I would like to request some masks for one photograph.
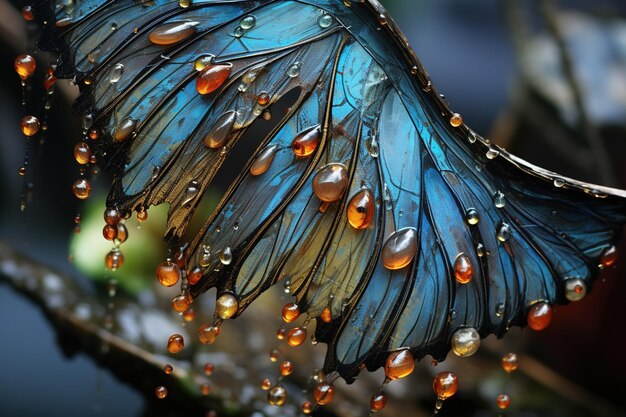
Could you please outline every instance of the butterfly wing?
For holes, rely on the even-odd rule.
[[[389,353],[408,346],[417,358],[429,353],[440,360],[449,352],[451,335],[463,326],[477,329],[481,336],[504,334],[512,325],[524,325],[528,309],[536,302],[563,303],[566,280],[581,279],[589,288],[597,274],[600,255],[615,242],[626,218],[625,193],[560,177],[534,166],[487,142],[463,125],[453,127],[449,122],[452,115],[398,30],[377,2],[302,1],[209,1],[178,2],[160,1],[77,1],[72,11],[57,6],[55,18],[48,14],[44,46],[62,53],[57,73],[81,83],[82,93],[75,106],[82,113],[93,117],[95,127],[106,133],[107,152],[115,177],[108,204],[126,212],[169,202],[168,239],[181,237],[201,197],[221,166],[238,162],[233,147],[265,111],[295,89],[298,97],[269,134],[258,141],[257,150],[190,245],[188,271],[199,269],[203,278],[189,290],[195,298],[213,286],[238,298],[237,316],[266,289],[280,282],[294,295],[301,310],[317,320],[316,337],[328,346],[325,370],[336,371],[350,381],[363,366],[378,368]],[[214,91],[199,95],[197,78],[214,69]],[[43,14],[47,1],[38,6]]]

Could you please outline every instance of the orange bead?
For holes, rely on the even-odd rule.
[[[90,162],[90,158],[92,154],[92,152],[88,144],[84,142],[80,142],[75,145],[74,150],[74,155],[75,159],[79,164],[84,165]]]
[[[178,353],[183,350],[184,346],[184,339],[182,335],[178,334],[173,334],[168,340],[167,346],[167,350],[171,353],[174,354]]]
[[[257,103],[261,106],[264,106],[268,104],[269,104],[271,97],[267,92],[262,92],[258,95],[257,99]]]
[[[191,308],[188,308],[183,314],[183,319],[188,322],[190,322],[194,320],[196,316],[196,315],[195,311]]]
[[[77,198],[82,200],[86,199],[90,196],[91,190],[91,185],[89,181],[83,178],[84,179],[78,179],[74,182],[72,187],[73,193]]]
[[[286,376],[290,375],[293,371],[293,364],[289,361],[285,361],[281,363],[280,368],[280,372],[282,376]]]
[[[105,225],[102,232],[105,239],[109,241],[113,241],[117,236],[117,232],[118,232],[117,226],[109,225]]]
[[[138,222],[145,222],[148,218],[148,211],[144,208],[143,207],[138,210],[136,215]]]
[[[168,375],[172,373],[173,371],[173,366],[170,364],[166,364],[164,367],[164,373]]]
[[[113,138],[115,142],[122,142],[128,139],[134,135],[137,124],[137,121],[131,118],[125,118],[117,124],[113,133]]]
[[[211,388],[209,384],[205,383],[204,383],[200,385],[200,391],[202,395],[206,396],[210,394]]]
[[[14,66],[15,70],[22,80],[26,80],[33,75],[36,69],[36,62],[35,58],[30,55],[24,54],[17,57],[14,62]]]
[[[197,22],[172,22],[163,24],[152,31],[149,35],[150,42],[157,45],[171,45],[179,42],[191,36],[196,30],[195,26],[199,23]]]
[[[541,302],[534,304],[528,313],[527,320],[529,327],[535,331],[539,331],[543,330],[548,327],[551,321],[553,313],[553,309],[548,303],[544,302]]]
[[[313,410],[313,404],[309,401],[305,401],[301,404],[300,408],[303,413],[309,415],[307,414],[311,414]]]
[[[473,266],[470,259],[465,255],[459,255],[455,261],[454,270],[455,277],[456,281],[460,284],[467,284],[472,280],[474,271]]]
[[[266,378],[262,380],[261,384],[261,388],[266,391],[270,389],[272,385],[271,381],[268,379]]]
[[[411,374],[415,367],[415,363],[414,358],[409,349],[403,349],[398,351],[393,352],[388,356],[384,366],[385,376],[390,380],[394,380],[403,378]]]
[[[57,79],[54,75],[48,74],[44,77],[43,85],[46,90],[50,90],[55,84],[57,80]]]
[[[613,266],[616,262],[618,258],[618,249],[613,245],[604,250],[601,255],[600,260],[600,266],[603,268],[607,268]]]
[[[277,339],[280,340],[284,340],[287,334],[287,330],[283,327],[282,327],[278,329],[277,334]]]
[[[179,267],[175,264],[171,262],[167,261],[162,263],[157,267],[156,272],[157,278],[161,285],[166,287],[170,287],[176,285],[180,279],[181,275],[181,271]]]
[[[99,134],[97,130],[93,130],[93,129],[89,131],[88,135],[91,140],[97,140],[99,138]]]
[[[204,371],[207,376],[209,376],[213,374],[214,370],[214,364],[209,362],[204,365]]]
[[[433,380],[433,389],[439,400],[444,400],[452,396],[457,392],[458,388],[458,378],[454,373],[450,372],[442,372],[437,375]]]
[[[190,272],[189,273],[187,277],[190,286],[191,285],[195,285],[199,282],[202,277],[202,271],[200,268],[196,267]]]
[[[307,333],[306,329],[297,327],[288,332],[287,341],[290,346],[295,347],[300,346],[306,339]]]
[[[462,126],[463,120],[460,114],[458,113],[454,113],[450,118],[450,122],[451,126],[456,127]]]
[[[403,228],[391,234],[384,244],[381,255],[382,262],[385,268],[392,270],[398,270],[406,267],[412,262],[417,252],[417,231],[413,228]]]
[[[375,205],[375,198],[373,193],[368,189],[363,189],[353,196],[348,205],[347,210],[347,216],[349,224],[356,229],[365,229],[370,225],[374,217]]]
[[[375,394],[371,397],[370,404],[371,409],[373,412],[377,412],[383,410],[387,403],[387,397],[384,393],[380,392],[376,394]]]
[[[496,401],[498,408],[503,409],[501,410],[507,409],[510,405],[511,401],[509,396],[505,394],[501,394],[497,397]]]
[[[317,384],[313,391],[313,395],[315,402],[319,405],[324,405],[329,404],[333,400],[335,392],[334,386],[331,384],[326,382],[322,382]]]
[[[329,203],[339,200],[345,192],[349,182],[347,169],[342,164],[336,163],[331,163],[321,168],[314,177],[312,183],[313,192],[321,201]]]
[[[22,118],[20,122],[20,128],[23,134],[28,137],[34,136],[39,131],[41,126],[39,121],[37,117],[29,115]]]
[[[124,261],[124,257],[122,253],[119,249],[114,249],[108,253],[105,257],[105,267],[111,271],[115,271],[123,265]]]
[[[217,64],[219,65],[211,65],[207,66],[200,71],[196,79],[196,88],[199,94],[206,95],[215,91],[221,87],[231,74],[231,65]]]
[[[119,243],[123,243],[127,240],[128,236],[128,231],[124,223],[120,223],[116,225],[117,229],[117,233],[116,238],[119,242]]]
[[[216,341],[218,333],[220,332],[216,332],[216,329],[213,325],[205,324],[199,328],[198,333],[198,337],[200,342],[204,344],[212,344]]]
[[[168,393],[167,389],[163,386],[160,386],[155,389],[155,396],[159,399],[163,399],[167,397]]]
[[[35,20],[34,19],[34,14],[31,6],[24,6],[21,11],[21,14],[24,20],[29,21]]]
[[[300,311],[298,306],[294,303],[288,303],[283,307],[282,312],[282,316],[283,320],[287,323],[290,323],[298,319],[300,315]]]
[[[292,143],[292,149],[294,154],[298,157],[307,157],[311,155],[317,148],[320,140],[321,134],[320,126],[316,125],[301,132],[297,134]]]
[[[320,316],[321,320],[325,323],[330,323],[332,320],[332,313],[330,308],[328,307],[326,307],[322,312]]]
[[[177,296],[173,298],[171,304],[174,311],[182,313],[186,311],[190,306],[192,301],[192,297],[189,293],[185,293]]]
[[[501,360],[501,364],[504,371],[508,373],[511,373],[517,370],[519,366],[519,361],[517,355],[514,353],[509,353],[505,355],[504,355]]]
[[[121,215],[119,211],[117,209],[113,208],[107,208],[104,213],[103,217],[107,225],[114,225],[118,224],[121,220]]]

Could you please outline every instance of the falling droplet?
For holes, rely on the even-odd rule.
[[[380,392],[379,392],[371,396],[370,403],[370,407],[372,412],[376,412],[380,411],[384,409],[387,403],[387,397],[384,393]]]
[[[189,293],[185,292],[185,293],[180,294],[172,299],[171,305],[173,310],[177,312],[182,313],[189,309],[191,305],[193,299]]]
[[[498,191],[497,191],[494,197],[493,202],[496,208],[504,208],[506,204],[505,200],[505,196],[502,192]]]
[[[366,229],[371,223],[374,217],[375,205],[375,198],[372,192],[368,189],[363,189],[353,196],[349,203],[346,211],[349,224],[356,229]]]
[[[458,378],[454,373],[450,372],[440,372],[433,380],[433,389],[438,399],[443,400],[448,399],[456,393],[458,389]]]
[[[122,253],[119,249],[115,248],[108,253],[105,257],[105,267],[111,271],[115,271],[122,266],[124,261],[124,257]]]
[[[190,308],[183,312],[183,317],[184,321],[189,322],[193,321],[196,317],[196,315],[195,311],[191,308]]]
[[[204,141],[205,146],[212,149],[217,149],[222,147],[229,136],[236,118],[236,112],[230,111],[223,114],[215,123],[207,135],[205,136]]]
[[[394,380],[403,378],[409,375],[414,371],[415,365],[414,357],[413,356],[409,349],[403,349],[391,353],[387,358],[384,367],[385,377],[390,380]]]
[[[181,277],[181,271],[179,267],[174,263],[170,261],[165,261],[158,266],[156,270],[156,275],[158,280],[160,284],[166,287],[171,287],[177,284]]]
[[[282,312],[282,316],[283,320],[287,323],[291,323],[298,319],[300,315],[300,311],[298,306],[294,303],[288,303],[283,307]]]
[[[170,364],[166,364],[163,370],[165,374],[170,375],[173,371],[173,366]]]
[[[178,353],[182,351],[184,347],[184,339],[182,335],[178,334],[174,334],[169,337],[167,344],[167,349],[170,353],[174,354]]]
[[[204,373],[208,376],[212,375],[214,371],[214,364],[209,362],[205,364],[203,368],[204,369]]]
[[[196,285],[200,280],[202,276],[202,270],[197,267],[195,268],[189,272],[187,277],[189,285]]]
[[[46,74],[43,84],[45,90],[47,90],[49,94],[50,93],[52,88],[53,88],[57,81],[57,80],[56,76],[52,73],[53,74]]]
[[[331,383],[325,382],[321,382],[316,385],[313,391],[313,397],[315,401],[318,405],[324,405],[329,404],[333,400],[335,392],[335,388]]]
[[[402,269],[411,263],[417,251],[417,232],[415,228],[403,228],[393,233],[386,241],[383,247],[381,256],[383,264],[387,269],[394,270]]]
[[[570,279],[566,280],[565,285],[565,292],[566,298],[570,301],[574,302],[582,300],[585,296],[587,291],[587,287],[584,281],[578,278],[573,278],[575,279]]]
[[[28,137],[31,137],[38,133],[41,126],[39,121],[37,117],[31,115],[27,115],[22,118],[20,122],[20,127],[23,134]]]
[[[233,259],[232,251],[230,247],[226,247],[223,251],[221,251],[219,256],[220,262],[224,265],[230,265]]]
[[[612,266],[617,262],[619,253],[617,249],[613,244],[605,249],[603,251],[600,257],[599,266],[601,268],[608,268]]]
[[[470,258],[465,255],[461,254],[456,258],[454,266],[454,273],[456,281],[460,284],[466,284],[470,282],[473,277],[474,269]]]
[[[497,407],[503,410],[508,408],[510,405],[511,401],[509,396],[505,394],[499,394],[496,400]]]
[[[312,184],[313,191],[315,194],[321,201],[330,203],[339,200],[344,193],[348,185],[348,174],[344,165],[337,163],[332,163],[323,167],[318,171],[313,179]]]
[[[24,6],[21,11],[21,14],[24,20],[26,21],[30,21],[34,20],[35,17],[31,6]]]
[[[304,414],[308,415],[312,413],[313,411],[313,404],[309,401],[305,401],[300,405],[300,409]]]
[[[92,154],[91,150],[88,144],[84,142],[80,142],[75,145],[74,150],[74,157],[78,164],[83,165],[89,163],[91,158]]]
[[[91,191],[91,185],[89,181],[83,178],[76,180],[73,184],[72,189],[74,194],[76,198],[83,200],[87,199],[90,195]]]
[[[503,369],[506,373],[511,373],[517,370],[519,366],[519,361],[517,355],[514,353],[508,353],[503,356],[501,360],[501,365]]]
[[[198,75],[196,79],[196,88],[199,94],[204,95],[209,94],[217,90],[223,85],[230,75],[232,66],[224,64],[218,64],[214,65],[210,65],[203,68]]]
[[[552,307],[548,303],[544,302],[538,302],[532,306],[528,313],[527,319],[528,325],[530,328],[536,331],[541,331],[548,327],[552,319],[553,311]]]
[[[506,242],[510,237],[510,227],[507,223],[501,222],[498,227],[497,230],[497,239],[501,242]]]
[[[320,316],[320,319],[325,323],[330,323],[332,320],[332,313],[330,308],[328,307],[326,307],[322,312]]]
[[[267,378],[266,378],[262,380],[261,384],[261,388],[266,391],[270,389],[272,384],[270,380]]]
[[[238,311],[239,305],[237,298],[233,295],[229,293],[223,293],[217,298],[216,305],[216,314],[219,318],[224,320],[229,319],[235,315]]]
[[[281,406],[285,404],[287,397],[287,390],[281,385],[276,385],[270,389],[268,393],[268,404],[275,406]]]
[[[15,70],[22,80],[26,80],[33,75],[36,69],[36,62],[35,58],[30,55],[24,54],[17,57],[14,62],[14,66]]]
[[[463,121],[462,117],[459,113],[456,113],[452,114],[449,121],[451,126],[456,127],[458,127],[462,125]]]
[[[315,125],[317,126],[310,127],[297,134],[292,143],[292,149],[295,156],[303,158],[312,155],[317,148],[320,140],[321,132],[320,125]]]
[[[117,234],[118,230],[117,225],[105,225],[103,228],[103,236],[106,240],[111,241],[113,241],[117,236]]]
[[[286,376],[290,375],[293,371],[293,366],[292,362],[288,361],[285,361],[281,363],[280,368],[280,373],[282,376]]]
[[[264,148],[259,154],[250,168],[250,174],[254,176],[260,175],[264,173],[268,170],[272,163],[274,159],[278,145],[274,144],[275,145],[270,145]]]
[[[116,142],[122,142],[126,140],[131,137],[134,133],[137,123],[137,121],[131,118],[125,118],[117,125],[113,133],[113,137]]]
[[[216,327],[206,324],[201,326],[198,330],[198,338],[201,343],[206,344],[213,344],[216,340],[219,333]]]
[[[279,353],[277,349],[274,349],[270,351],[269,357],[271,362],[277,362],[277,361],[279,357]]]
[[[155,396],[159,399],[163,399],[167,397],[168,393],[167,388],[163,386],[158,386],[155,390]]]
[[[179,42],[187,38],[196,32],[196,27],[200,22],[170,22],[162,25],[153,30],[149,35],[150,42],[157,45],[171,45]]]
[[[461,328],[452,335],[451,346],[453,353],[460,357],[468,357],[476,353],[480,346],[481,340],[477,331],[473,328]]]
[[[290,346],[295,347],[302,345],[306,339],[307,335],[306,329],[298,327],[296,327],[289,331],[287,337],[287,341]]]
[[[204,383],[200,384],[200,393],[205,396],[209,395],[211,390],[211,386],[207,383]]]
[[[330,14],[324,13],[318,18],[318,23],[321,28],[327,28],[332,24],[333,20],[332,16]]]

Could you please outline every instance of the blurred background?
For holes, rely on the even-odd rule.
[[[101,237],[101,217],[108,180],[102,173],[95,179],[93,198],[79,206],[69,187],[79,174],[71,152],[81,132],[80,121],[70,110],[71,85],[60,80],[52,101],[45,143],[29,156],[33,188],[24,196],[28,200],[25,212],[18,210],[24,183],[17,173],[23,161],[25,143],[18,127],[23,114],[43,112],[42,70],[33,81],[26,108],[20,106],[21,88],[12,66],[16,54],[33,50],[36,31],[18,15],[23,2],[0,0],[0,228],[0,326],[1,332],[0,415],[126,416],[209,415],[206,410],[215,410],[220,415],[296,415],[301,386],[306,388],[323,347],[311,348],[312,368],[295,371],[292,401],[282,409],[267,407],[259,383],[265,377],[277,379],[276,365],[269,362],[267,353],[279,345],[273,336],[280,322],[274,313],[286,301],[280,291],[268,295],[258,308],[227,328],[211,352],[192,345],[174,362],[165,353],[164,339],[187,323],[168,311],[170,295],[154,286],[153,272],[166,250],[160,239],[165,214],[151,209],[149,222],[127,224],[132,238],[124,248],[127,264],[118,273],[105,273],[101,260],[111,248]],[[475,131],[531,162],[578,179],[626,188],[626,4],[621,0],[576,1],[472,0],[396,0],[383,2],[407,36],[440,91]],[[451,357],[437,367],[424,360],[410,380],[390,385],[390,405],[380,415],[432,415],[434,400],[430,386],[432,375],[442,370],[454,370],[462,381],[459,394],[444,405],[442,416],[626,416],[626,362],[621,360],[626,342],[625,271],[623,258],[614,270],[606,271],[585,300],[557,310],[552,325],[542,333],[514,330],[502,341],[487,339],[478,355],[459,361]],[[339,387],[338,401],[318,415],[367,416],[369,397],[380,381],[380,373],[360,378],[355,387]],[[521,354],[521,368],[510,376],[500,370],[499,356],[511,350]],[[496,409],[495,398],[506,391],[513,401],[505,413]],[[167,384],[171,395],[164,401],[154,400],[154,387]],[[213,306],[194,305],[198,317],[206,317]],[[192,336],[200,323],[195,319],[181,329]],[[160,369],[167,362],[174,363],[175,373],[166,377]],[[82,214],[81,233],[73,233],[75,214]],[[206,375],[203,369],[206,362],[216,363],[215,375]],[[211,384],[212,395],[202,395],[201,384]],[[221,191],[218,186],[206,205],[213,203]],[[575,82],[568,78],[567,67],[575,74]],[[293,354],[279,348],[281,358]]]

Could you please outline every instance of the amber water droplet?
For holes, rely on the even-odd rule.
[[[14,62],[14,66],[15,70],[22,80],[26,80],[33,75],[36,69],[36,61],[34,57],[28,54],[24,54],[16,57]]]
[[[307,157],[311,155],[317,148],[320,140],[321,134],[321,130],[319,125],[315,125],[315,126],[308,128],[297,134],[292,143],[292,149],[294,154],[298,157]]]
[[[501,365],[504,371],[508,373],[511,373],[517,370],[519,366],[519,361],[517,355],[514,353],[508,353],[503,356],[501,360]]]
[[[103,237],[107,240],[109,241],[113,241],[117,236],[118,229],[116,225],[105,225],[103,229]]]
[[[294,347],[302,345],[306,339],[307,335],[306,329],[298,327],[295,327],[289,331],[287,337],[287,341],[290,346]]]
[[[20,128],[23,134],[28,137],[34,136],[39,131],[41,126],[39,121],[37,117],[31,115],[27,115],[22,118],[20,122]]]
[[[330,308],[328,307],[326,307],[322,312],[320,316],[321,320],[325,323],[330,323],[332,320],[332,313]]]
[[[215,312],[217,316],[221,319],[228,319],[234,316],[238,312],[239,304],[237,298],[232,294],[228,293],[224,293],[219,296],[216,302]]]
[[[266,147],[261,151],[250,168],[250,174],[254,176],[260,175],[264,173],[268,170],[272,163],[274,159],[278,145],[274,144]]]
[[[180,42],[195,33],[198,22],[170,22],[162,25],[153,30],[149,35],[149,39],[153,44],[162,45],[171,45]]]
[[[461,328],[454,333],[451,340],[451,346],[453,353],[460,357],[469,357],[478,351],[481,341],[479,333],[473,328]]]
[[[97,140],[99,138],[99,134],[97,130],[93,130],[93,129],[89,131],[88,135],[91,140]]]
[[[200,280],[202,276],[202,271],[200,268],[196,267],[190,272],[189,273],[187,278],[188,278],[189,285],[196,285]]]
[[[459,255],[455,261],[454,270],[455,277],[456,281],[460,284],[467,284],[472,280],[474,271],[472,263],[470,259],[465,255]]]
[[[221,148],[230,134],[236,117],[236,112],[230,111],[221,116],[216,122],[204,139],[204,143],[208,148],[215,149]]]
[[[34,19],[34,14],[31,6],[24,6],[21,11],[21,14],[24,20],[29,21],[35,20]]]
[[[280,355],[278,350],[276,349],[274,349],[270,351],[269,357],[271,362],[277,362],[278,359]]]
[[[271,97],[267,92],[261,92],[257,97],[257,104],[261,106],[264,106],[270,103]]]
[[[313,410],[313,404],[309,401],[305,401],[301,404],[300,408],[303,413],[309,415],[307,414],[311,414]]]
[[[167,344],[167,349],[170,353],[174,354],[178,353],[183,350],[184,346],[184,339],[182,335],[178,334],[174,334],[169,337]]]
[[[183,312],[183,318],[186,322],[190,322],[194,320],[196,316],[196,315],[195,311],[191,308],[190,308]]]
[[[83,178],[76,180],[73,184],[72,189],[74,194],[77,198],[82,200],[86,199],[90,196],[91,190],[91,185],[89,181]]]
[[[533,305],[528,313],[527,320],[529,327],[535,331],[539,331],[543,330],[548,327],[551,321],[553,313],[553,309],[548,303],[544,302],[540,302]]]
[[[497,407],[503,410],[506,409],[510,406],[511,401],[509,396],[505,394],[500,394],[496,400]]]
[[[201,70],[197,76],[196,81],[196,88],[198,93],[204,95],[212,93],[221,87],[230,76],[232,66],[224,64],[216,64],[214,65],[208,65]]]
[[[433,389],[438,398],[439,399],[444,400],[451,397],[457,392],[458,388],[458,378],[454,373],[450,372],[440,372],[433,380]]]
[[[291,323],[298,319],[300,315],[300,311],[298,306],[294,303],[288,303],[283,307],[282,312],[282,316],[283,320],[287,323]]]
[[[119,249],[112,249],[105,257],[105,267],[111,271],[115,271],[122,266],[124,261],[124,257],[122,253]]]
[[[127,240],[128,236],[128,231],[124,223],[120,223],[118,224],[117,225],[117,232],[116,239],[117,239],[119,243],[123,243]]]
[[[374,217],[375,207],[375,198],[373,193],[368,189],[363,189],[353,196],[348,205],[347,210],[347,216],[349,224],[356,229],[365,229],[370,225]]]
[[[293,371],[293,364],[289,361],[285,361],[281,363],[280,368],[280,373],[282,376],[286,376],[290,375]]]
[[[212,375],[214,371],[214,364],[209,362],[204,365],[204,373],[208,376]]]
[[[192,296],[188,293],[183,293],[173,298],[171,304],[174,311],[182,313],[186,311],[190,307],[192,302]]]
[[[380,411],[385,408],[385,407],[387,403],[387,397],[384,393],[380,392],[375,394],[371,397],[370,403],[371,411],[376,412]]]
[[[157,278],[161,285],[168,287],[175,286],[173,285],[177,284],[181,277],[181,271],[179,267],[175,264],[169,261],[167,261],[162,263],[157,267],[156,272]]]
[[[214,326],[207,324],[200,326],[198,333],[198,337],[201,343],[206,344],[213,344],[216,340],[219,333]]]
[[[126,140],[131,137],[134,133],[136,127],[137,121],[131,118],[125,118],[117,125],[113,134],[113,137],[116,142],[122,142]]]
[[[49,90],[56,84],[57,79],[54,75],[50,74],[47,74],[44,79],[43,83],[44,89]]]
[[[413,372],[415,365],[414,357],[413,356],[409,349],[403,349],[391,353],[387,358],[384,366],[385,376],[390,380],[394,380],[406,377]]]
[[[202,383],[200,386],[200,393],[205,396],[209,395],[211,391],[211,386],[207,383]]]
[[[451,126],[456,127],[458,127],[462,125],[463,121],[462,116],[458,113],[453,113],[450,118],[450,122]]]
[[[84,142],[80,142],[75,145],[74,150],[74,155],[75,159],[79,164],[84,165],[89,163],[92,153],[90,148],[88,144]]]
[[[578,278],[573,278],[575,279],[570,279],[566,280],[565,285],[565,295],[568,300],[574,302],[582,300],[586,296],[587,288],[586,284],[583,280]]]
[[[168,375],[172,373],[173,371],[173,366],[170,364],[166,364],[164,367],[164,373]]]
[[[281,406],[285,404],[287,397],[287,390],[281,385],[276,385],[270,389],[268,393],[268,404],[275,406]]]
[[[607,268],[613,266],[617,262],[618,256],[618,252],[617,248],[613,245],[605,249],[602,253],[600,257],[600,268]]]
[[[387,269],[394,270],[402,269],[411,263],[417,251],[417,233],[415,228],[403,228],[391,234],[384,244],[381,257],[383,264]]]
[[[283,340],[286,338],[287,332],[286,328],[284,327],[282,327],[277,330],[277,339],[279,340]]]
[[[327,382],[322,382],[317,384],[313,391],[313,397],[315,401],[318,405],[324,405],[329,404],[334,399],[335,389],[333,385]]]
[[[163,399],[167,397],[168,393],[167,388],[166,388],[163,386],[158,386],[155,390],[155,396],[159,399]]]
[[[339,200],[344,193],[348,185],[348,174],[346,169],[342,164],[336,163],[332,163],[325,166],[318,171],[313,179],[312,184],[313,191],[315,194],[321,201],[330,203]]]
[[[272,385],[271,381],[267,378],[266,378],[262,380],[261,384],[261,388],[266,391],[270,389]]]

